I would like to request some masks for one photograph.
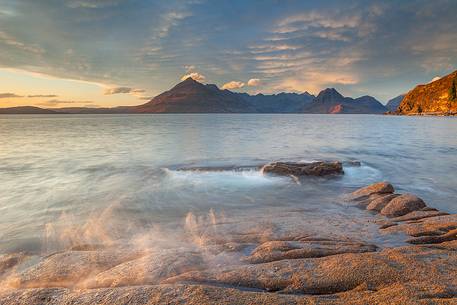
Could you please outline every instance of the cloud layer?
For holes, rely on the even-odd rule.
[[[371,94],[383,100],[409,90],[417,83],[425,83],[437,75],[444,75],[457,68],[457,34],[456,1],[439,0],[431,2],[423,0],[395,1],[354,0],[349,2],[260,1],[223,0],[219,1],[171,0],[167,1],[77,0],[50,1],[2,0],[0,6],[0,28],[0,66],[37,72],[57,77],[103,84],[124,84],[107,87],[104,99],[112,99],[128,94],[142,99],[166,90],[180,80],[190,77],[199,81],[248,92],[275,92],[287,90],[316,92],[328,86],[335,86],[347,95]],[[1,92],[13,91],[0,84]]]

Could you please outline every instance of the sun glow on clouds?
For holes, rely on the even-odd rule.
[[[183,76],[181,78],[182,81],[187,79],[190,78],[191,78],[199,82],[204,82],[206,79],[207,78],[203,75],[199,73],[195,72],[191,72],[187,74],[186,74]]]
[[[236,81],[231,81],[227,83],[225,83],[222,87],[222,89],[226,89],[230,90],[235,89],[239,89],[245,86],[245,84],[244,82]]]
[[[0,79],[3,79],[0,83],[0,92],[7,92],[0,101],[0,107],[9,107],[26,105],[45,106],[55,106],[69,104],[73,106],[87,106],[90,101],[95,101],[102,106],[109,107],[117,105],[136,105],[140,103],[138,97],[122,94],[104,96],[104,92],[110,88],[116,87],[99,82],[74,79],[61,78],[42,73],[19,69],[5,68],[0,68]],[[139,89],[132,89],[132,94],[140,94]],[[50,100],[50,98],[54,98],[58,96],[63,100]]]

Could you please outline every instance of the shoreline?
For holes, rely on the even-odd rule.
[[[196,251],[177,248],[161,252],[122,248],[100,248],[84,245],[50,255],[33,264],[25,255],[20,253],[0,256],[0,273],[2,277],[0,299],[4,305],[17,304],[53,304],[161,304],[165,303],[218,304],[309,304],[316,302],[328,304],[454,304],[457,300],[457,278],[457,214],[448,214],[429,207],[418,197],[407,194],[396,194],[390,184],[384,182],[365,187],[345,196],[348,205],[367,209],[366,213],[387,215],[377,225],[382,234],[404,236],[406,245],[382,248],[362,241],[339,237],[310,235],[293,229],[270,227],[267,223],[251,227],[242,222],[226,221],[215,225],[239,227],[239,234],[222,236],[190,214],[185,222],[200,248]],[[207,215],[210,223],[214,217]],[[210,257],[214,264],[207,263]]]

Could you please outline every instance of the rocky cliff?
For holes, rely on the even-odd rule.
[[[421,114],[440,115],[457,114],[457,71],[456,71],[444,77],[430,83],[423,85],[419,85],[409,92],[408,93],[403,100],[400,105],[397,112],[400,114],[413,115]]]

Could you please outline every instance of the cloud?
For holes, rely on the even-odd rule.
[[[244,82],[236,81],[229,81],[231,82],[225,83],[222,87],[222,89],[239,89],[243,87],[244,87],[245,83]]]
[[[26,97],[31,98],[52,98],[57,97],[59,96],[52,94],[48,94],[50,95],[29,95]]]
[[[41,55],[45,53],[44,49],[34,44],[27,44],[18,40],[4,31],[0,31],[0,43],[2,43],[8,46],[10,46],[23,51],[39,55]]]
[[[195,72],[191,72],[191,73],[186,74],[183,76],[181,78],[182,81],[188,79],[188,78],[192,78],[192,79],[200,82],[204,82],[206,78],[205,76],[199,73]]]
[[[142,89],[136,89],[129,87],[112,87],[110,88],[106,88],[104,92],[104,95],[123,94],[131,94],[133,95],[143,93],[146,91]]]
[[[440,79],[442,78],[438,76],[434,77],[430,82],[431,83]]]
[[[0,98],[17,98],[24,97],[13,93],[0,93]]]
[[[261,80],[256,78],[252,78],[254,79],[249,79],[247,83],[248,86],[259,86],[261,84]]]
[[[66,5],[70,8],[74,8],[93,9],[104,8],[106,7],[115,6],[121,3],[123,1],[121,0],[69,0]]]
[[[301,92],[308,91],[313,93],[317,93],[326,87],[338,85],[353,85],[358,84],[359,80],[357,76],[350,73],[335,72],[327,71],[322,71],[317,70],[313,71],[309,71],[303,75],[297,75],[294,77],[286,78],[281,80],[275,85],[272,87],[276,90],[283,91],[294,91]]]

